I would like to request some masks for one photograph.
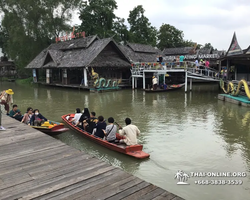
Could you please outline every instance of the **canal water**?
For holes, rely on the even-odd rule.
[[[15,83],[0,83],[1,90],[10,88],[14,90],[14,101],[24,113],[28,107],[39,108],[41,113],[50,120],[61,121],[62,114],[73,113],[77,107],[81,109],[87,107],[99,115],[103,115],[106,119],[111,116],[123,126],[125,117],[130,117],[133,123],[138,126],[142,133],[138,140],[144,147],[144,151],[150,154],[150,159],[140,161],[104,148],[86,139],[81,135],[72,131],[67,132],[55,137],[63,142],[75,148],[90,154],[125,171],[163,188],[188,200],[209,200],[213,199],[228,200],[243,200],[250,199],[250,109],[217,100],[218,85],[204,84],[193,85],[193,91],[185,94],[184,90],[156,94],[146,93],[140,90],[126,90],[103,93],[91,93],[72,89],[19,85]],[[191,177],[186,181],[190,185],[177,185],[178,180],[174,178],[178,170],[182,170],[189,175],[193,172],[203,172],[207,173],[214,172],[246,172],[248,177]],[[216,180],[243,180],[243,185],[199,185],[194,181]]]

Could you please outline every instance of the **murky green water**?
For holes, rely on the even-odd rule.
[[[14,83],[0,83],[1,90],[11,88],[15,91],[14,100],[21,110],[25,111],[29,105],[39,109],[43,115],[52,120],[59,121],[61,115],[74,112],[76,107],[87,108],[106,118],[113,116],[121,125],[126,117],[131,117],[133,123],[137,125],[143,134],[138,138],[144,146],[144,151],[151,155],[150,160],[140,161],[104,148],[89,141],[79,134],[71,131],[62,134],[56,137],[60,140],[78,149],[82,150],[147,181],[157,185],[188,200],[209,200],[213,199],[230,200],[243,200],[250,199],[250,108],[240,107],[236,105],[217,100],[218,85],[193,85],[193,91],[185,94],[184,90],[167,93],[147,94],[140,90],[136,91],[127,90],[97,94],[77,90],[48,87],[19,86]],[[243,185],[195,185],[195,180],[211,180],[215,178],[202,177],[198,178],[190,177],[187,182],[191,185],[177,185],[177,181],[174,177],[177,170],[182,170],[187,173],[194,172],[248,172],[248,177],[239,177],[233,178],[221,177],[216,179],[233,180],[243,180]]]

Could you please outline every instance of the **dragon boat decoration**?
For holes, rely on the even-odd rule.
[[[114,80],[110,79],[106,80],[105,78],[100,78],[98,73],[95,72],[93,68],[91,70],[91,77],[94,82],[93,83],[93,88],[90,89],[90,91],[97,91],[112,90],[116,90],[120,89],[119,86],[120,82],[121,84],[121,79],[117,80]]]
[[[242,88],[242,86],[244,86],[244,90],[246,94],[246,95],[250,101],[250,90],[248,86],[248,84],[245,79],[240,80],[238,84],[234,84],[233,82],[229,82],[227,85],[227,89],[225,89],[224,82],[221,78],[220,80],[220,85],[221,89],[225,92],[223,93],[230,94],[232,96],[238,96]]]

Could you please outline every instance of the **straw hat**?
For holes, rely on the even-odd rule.
[[[154,78],[155,78],[155,76],[151,77]]]
[[[7,94],[12,95],[15,93],[11,90],[13,89],[9,89],[5,91]]]

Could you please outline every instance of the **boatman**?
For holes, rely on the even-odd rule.
[[[154,76],[153,75],[152,80],[153,90],[156,90],[157,89],[157,85],[158,81],[156,77]]]
[[[141,135],[140,134],[140,131],[137,126],[131,124],[131,120],[130,118],[126,118],[125,121],[126,125],[123,129],[120,125],[119,127],[120,131],[119,129],[119,134],[126,137],[124,138],[126,139],[122,139],[118,142],[122,143],[125,143],[127,145],[136,145],[138,143],[137,140],[137,136]]]

